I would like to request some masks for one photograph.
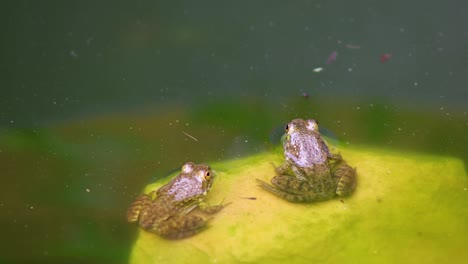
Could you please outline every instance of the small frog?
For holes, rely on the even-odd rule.
[[[188,214],[194,209],[199,207],[203,213],[211,214],[215,213],[223,208],[223,205],[209,206],[203,201],[205,197],[212,185],[215,175],[208,165],[200,164],[196,164],[189,162],[183,165],[181,173],[179,174],[168,183],[158,189],[147,194],[140,195],[133,203],[127,211],[127,218],[128,222],[134,222],[138,221],[140,226],[145,230],[156,233],[165,238],[170,239],[179,239],[191,236],[199,232],[205,228],[207,221],[198,215]]]
[[[330,199],[336,195],[341,196],[346,196],[352,193],[356,185],[356,171],[348,165],[346,163],[339,154],[332,154],[320,134],[318,128],[318,123],[312,119],[307,120],[299,119],[293,119],[285,128],[286,132],[282,138],[285,161],[280,167],[276,168],[277,175],[271,179],[272,186],[261,180],[257,180],[260,187],[278,196],[291,202],[306,202],[321,201]]]

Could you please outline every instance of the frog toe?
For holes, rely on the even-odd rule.
[[[291,202],[305,202],[305,196],[300,194],[298,194],[290,193],[282,189],[275,185],[275,186],[269,184],[261,180],[257,179],[258,186],[271,193],[278,197],[288,201]],[[272,182],[274,182],[273,180],[272,178]]]
[[[258,186],[270,192],[274,192],[277,191],[275,187],[259,179],[256,179]]]

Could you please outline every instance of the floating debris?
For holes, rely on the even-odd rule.
[[[362,47],[358,45],[347,44],[346,47],[346,48],[351,49],[359,49]]]
[[[94,39],[94,37],[89,37],[86,41],[86,45],[89,46]]]
[[[193,136],[184,131],[181,132],[186,135],[188,137],[192,139],[193,139],[193,140],[198,142],[198,139],[197,139]]]
[[[302,92],[302,97],[305,97],[303,98],[308,99],[310,96],[310,94],[306,92]]]
[[[337,60],[338,53],[337,51],[333,51],[328,57],[326,61],[326,64],[330,64]]]
[[[318,68],[314,68],[313,71],[317,73],[321,72],[322,70],[323,72],[323,68],[321,67],[316,67]]]
[[[239,197],[242,199],[254,200],[258,200],[257,199],[256,197]]]
[[[386,53],[384,55],[383,53],[380,57],[380,62],[383,63],[384,63],[391,59],[392,55],[393,54]]]
[[[69,55],[75,59],[77,59],[79,56],[75,50],[70,50]]]

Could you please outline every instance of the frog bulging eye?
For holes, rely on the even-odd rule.
[[[193,170],[194,164],[191,162],[187,162],[189,163],[184,164],[182,168],[182,172],[187,173],[191,173]]]
[[[318,123],[317,121],[313,119],[308,119],[306,125],[307,123],[307,129],[314,131],[318,131]]]
[[[206,173],[205,171],[204,178],[207,182],[208,181],[211,179],[211,174],[208,170]]]

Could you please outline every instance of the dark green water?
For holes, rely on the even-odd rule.
[[[73,3],[58,1],[17,1],[5,5],[0,12],[2,20],[0,124],[0,164],[3,190],[0,196],[3,253],[0,261],[93,262],[125,262],[137,228],[124,223],[125,210],[135,196],[151,179],[164,174],[188,160],[206,162],[231,158],[270,149],[276,130],[289,120],[298,117],[315,117],[336,139],[349,144],[365,144],[394,149],[454,156],[468,162],[468,114],[466,80],[468,72],[468,5],[461,1],[394,1],[382,3],[374,1],[297,1],[293,4],[282,1],[252,1],[225,3],[218,1],[140,1],[136,2],[118,1]],[[327,59],[335,50],[339,56],[327,65]],[[388,60],[380,61],[383,54],[392,54]],[[194,141],[182,132],[189,133],[199,141]],[[321,66],[322,72],[313,71]]]

